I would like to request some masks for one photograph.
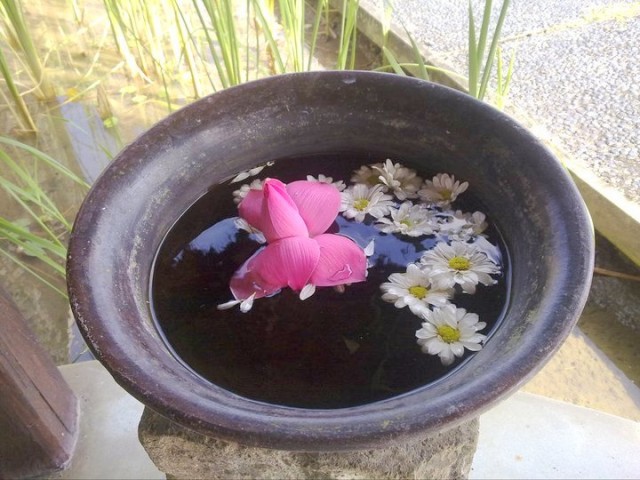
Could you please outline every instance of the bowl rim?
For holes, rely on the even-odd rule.
[[[71,306],[82,334],[96,357],[128,392],[158,413],[199,432],[254,446],[295,450],[341,450],[382,446],[391,439],[409,437],[455,426],[478,415],[517,388],[542,367],[569,333],[586,301],[593,265],[593,232],[586,207],[569,176],[546,148],[512,119],[491,107],[453,89],[416,79],[383,73],[355,71],[330,71],[279,75],[258,80],[218,92],[192,103],[161,121],[139,137],[119,154],[93,185],[76,217],[68,250],[68,289]],[[181,390],[187,379],[196,382],[202,379],[190,371],[179,377],[174,371],[163,373],[160,382],[157,369],[164,365],[152,352],[131,346],[149,333],[148,326],[133,333],[125,346],[114,341],[117,335],[127,335],[113,317],[95,321],[106,313],[97,311],[95,299],[105,294],[92,285],[95,271],[88,268],[91,258],[96,255],[96,226],[102,222],[104,206],[101,201],[106,192],[120,181],[118,170],[125,161],[135,169],[138,144],[152,137],[175,122],[184,122],[190,111],[207,102],[228,97],[239,98],[256,87],[277,89],[284,85],[309,85],[318,80],[345,83],[385,84],[385,88],[420,88],[458,103],[471,112],[482,111],[486,118],[498,122],[529,142],[551,166],[556,185],[571,199],[575,209],[569,234],[579,237],[586,252],[581,262],[566,267],[570,270],[558,273],[557,281],[572,285],[571,309],[560,312],[545,310],[536,314],[547,318],[560,319],[549,334],[559,339],[541,348],[533,339],[526,340],[526,345],[512,356],[508,372],[501,368],[485,374],[488,388],[478,389],[478,382],[471,382],[430,401],[432,411],[426,412],[422,401],[430,386],[366,405],[329,410],[296,408],[269,404],[245,398],[214,386],[208,397],[195,397]],[[123,315],[120,306],[114,305],[109,315]]]

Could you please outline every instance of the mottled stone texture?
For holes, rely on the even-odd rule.
[[[213,479],[342,479],[458,479],[467,478],[477,443],[478,433],[478,420],[476,419],[441,433],[430,435],[407,443],[398,443],[382,449],[346,452],[295,452],[249,447],[210,438],[184,428],[146,408],[139,426],[139,437],[142,444],[157,467],[171,478],[182,479],[202,478]]]

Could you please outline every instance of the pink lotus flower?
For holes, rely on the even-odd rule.
[[[230,283],[231,290],[236,300],[220,306],[224,308],[240,303],[243,311],[250,309],[253,299],[271,295],[286,287],[301,292],[301,298],[306,298],[313,293],[315,287],[342,285],[364,281],[366,277],[366,257],[363,250],[349,238],[339,235],[325,233],[337,216],[341,201],[340,192],[331,184],[307,181],[296,181],[287,185],[276,179],[266,179],[261,190],[251,189],[238,207],[240,216],[264,234],[268,244],[253,255],[235,272]]]

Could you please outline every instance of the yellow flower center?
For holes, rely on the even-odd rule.
[[[452,195],[452,191],[448,189],[443,189],[439,191],[440,195],[443,200],[451,200]]]
[[[409,219],[406,218],[402,220],[401,219],[400,223],[408,227],[412,227],[414,226],[414,222],[413,222]]]
[[[440,325],[437,329],[438,334],[445,343],[454,343],[460,339],[460,331],[457,329],[448,325]]]
[[[379,174],[380,173],[372,173],[367,179],[367,183],[370,185],[375,185],[379,183],[380,183]]]
[[[459,271],[465,271],[469,269],[471,265],[469,259],[459,256],[455,256],[450,259],[448,264],[450,268]]]
[[[426,296],[429,291],[426,287],[422,286],[413,286],[408,289],[408,290],[411,295],[421,300],[422,299]]]
[[[354,201],[354,206],[357,210],[362,211],[366,209],[369,204],[370,203],[368,199],[358,199]]]

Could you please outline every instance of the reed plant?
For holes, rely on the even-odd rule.
[[[496,51],[496,59],[497,63],[496,68],[496,80],[497,78],[495,105],[502,110],[504,107],[505,101],[508,95],[514,69],[515,59],[515,51],[512,52],[506,71],[503,62],[502,51],[499,47]]]
[[[223,89],[266,74],[307,71],[313,68],[313,57],[318,38],[322,33],[321,24],[328,22],[329,0],[317,0],[313,8],[309,8],[305,0],[192,0],[191,6],[173,0],[169,6],[173,10],[181,46],[181,53],[187,61],[188,70],[193,76],[212,67]],[[132,8],[133,0],[104,0],[116,44],[125,57],[135,57],[141,69],[146,64],[141,53],[134,56],[129,46],[132,42],[138,51],[150,50],[152,41],[156,50],[152,56],[159,65],[164,62],[164,55],[159,47],[166,40],[143,32],[156,31],[160,29],[147,20],[149,8]],[[344,0],[341,12],[341,23],[335,69],[353,68],[357,43],[357,15],[359,8],[359,0]],[[259,63],[270,60],[273,65],[265,70]],[[141,12],[143,20],[132,21],[136,11]],[[239,11],[245,16],[245,23],[241,20]],[[137,0],[146,4],[152,0]]]
[[[451,70],[433,66],[426,63],[418,46],[407,29],[403,27],[412,47],[413,62],[399,62],[394,53],[387,45],[387,39],[389,34],[393,9],[391,0],[384,0],[383,5],[382,26],[383,32],[382,52],[384,60],[389,63],[375,70],[390,71],[406,76],[409,69],[412,75],[430,81],[430,73],[440,73],[459,80],[466,81],[468,88],[468,93],[479,100],[484,100],[491,80],[494,73],[494,60],[496,64],[495,74],[496,82],[496,91],[490,100],[499,108],[503,108],[509,89],[514,67],[515,54],[511,55],[506,71],[499,44],[502,29],[511,0],[504,0],[499,11],[499,17],[492,30],[490,29],[493,0],[485,0],[479,36],[476,32],[476,24],[472,6],[470,0],[468,4],[468,73],[467,77]]]
[[[476,33],[476,25],[471,0],[469,0],[468,9],[469,26],[468,31],[468,70],[469,94],[481,100],[485,97],[493,69],[493,65],[496,55],[502,27],[505,20],[510,0],[503,0],[498,19],[492,32],[489,31],[491,20],[492,0],[485,0],[485,6],[480,27],[479,37]],[[510,73],[506,78],[506,84],[501,71],[499,77],[501,91],[506,92],[511,78]],[[485,52],[488,45],[489,51]],[[512,71],[512,64],[509,70]]]
[[[17,114],[13,115],[20,121],[21,121],[23,130],[35,132],[36,130],[36,125],[27,106],[14,81],[12,76],[11,69],[1,48],[0,49],[0,71],[5,81],[9,95],[15,104],[15,109],[12,108],[10,104],[7,105]]]
[[[5,38],[7,42],[16,45],[25,60],[35,84],[36,91],[41,98],[49,100],[55,97],[55,90],[47,77],[38,52],[35,45],[24,17],[22,6],[19,0],[0,0],[0,14],[4,27]]]
[[[341,25],[338,48],[337,57],[338,58],[336,68],[340,70],[351,69],[355,69],[355,63],[357,44],[357,37],[358,33],[357,26],[357,22],[359,7],[359,0],[343,0],[341,16]]]
[[[138,33],[135,27],[137,23],[136,18],[139,14],[135,1],[107,0],[102,0],[112,33],[116,48],[123,58],[126,63],[129,73],[133,77],[141,77],[150,82],[152,81],[143,67],[146,63],[143,52],[144,50],[141,44],[142,38]],[[133,47],[128,43],[131,37],[134,43]],[[137,50],[138,56],[133,53]]]
[[[63,214],[49,194],[44,189],[39,180],[42,169],[53,169],[65,181],[77,184],[84,190],[88,189],[86,182],[50,156],[35,148],[7,137],[0,137],[0,164],[4,173],[0,177],[0,186],[4,191],[21,209],[26,216],[19,220],[0,217],[0,253],[61,295],[66,297],[66,293],[58,286],[65,277],[66,247],[66,237],[70,233],[72,225],[69,219]],[[33,162],[17,161],[10,152],[18,152],[31,158]],[[26,167],[31,162],[31,168]]]
[[[195,8],[209,47],[209,52],[216,68],[217,73],[224,88],[240,84],[243,78],[241,71],[241,52],[237,22],[234,16],[236,3],[232,0],[193,0]]]

